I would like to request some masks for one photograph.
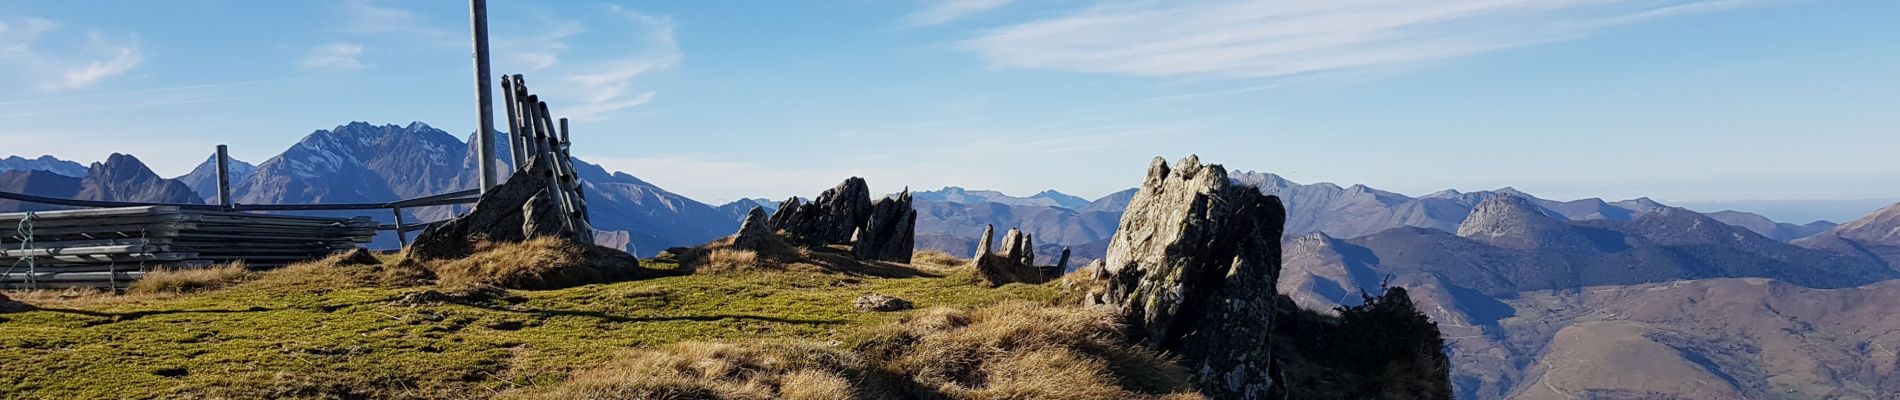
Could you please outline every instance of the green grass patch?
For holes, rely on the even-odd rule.
[[[921,308],[944,306],[969,309],[1012,300],[1052,303],[1072,301],[1054,287],[1015,284],[993,289],[981,286],[967,270],[935,276],[883,278],[816,272],[771,272],[678,276],[541,291],[508,291],[506,296],[457,303],[404,301],[428,287],[394,288],[305,271],[297,276],[268,276],[197,294],[66,301],[26,299],[38,309],[0,315],[0,393],[29,398],[151,398],[155,397],[280,398],[347,397],[400,398],[489,398],[505,391],[546,387],[562,381],[571,373],[606,361],[627,349],[690,341],[728,341],[767,338],[794,338],[845,343],[867,327],[891,323],[905,313],[858,313],[851,302],[864,294],[879,293],[905,298]],[[339,267],[338,274],[371,273],[370,267]],[[646,260],[642,264],[664,270],[677,268],[662,260]]]

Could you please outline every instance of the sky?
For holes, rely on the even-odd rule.
[[[1407,194],[1513,188],[1554,199],[1647,197],[1703,208],[1757,205],[1783,220],[1849,219],[1900,195],[1900,2],[1765,0],[1507,0],[1157,1],[877,0],[716,2],[492,0],[490,8],[495,73],[521,73],[558,114],[572,118],[576,155],[713,205],[744,197],[810,196],[848,176],[864,176],[878,192],[958,186],[1026,195],[1050,188],[1090,199],[1136,185],[1153,156],[1173,160],[1191,154],[1236,170],[1275,172],[1297,182],[1358,183]],[[310,0],[0,1],[0,95],[0,154],[42,154],[91,163],[113,152],[134,153],[163,175],[182,175],[223,142],[241,159],[259,163],[312,132],[354,121],[396,125],[418,120],[463,137],[476,129],[466,2],[453,1]]]

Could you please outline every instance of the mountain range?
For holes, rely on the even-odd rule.
[[[1619,201],[1542,199],[1511,188],[1474,192],[1446,191],[1413,197],[1360,185],[1300,184],[1271,173],[1236,172],[1229,178],[1279,197],[1289,210],[1279,290],[1304,307],[1321,310],[1358,303],[1360,292],[1375,293],[1384,285],[1405,286],[1446,334],[1460,398],[1653,398],[1868,397],[1900,390],[1894,349],[1900,349],[1897,320],[1889,316],[1900,286],[1900,204],[1839,225],[1823,221],[1797,225],[1738,211],[1699,213],[1643,198]],[[255,165],[232,159],[233,197],[242,204],[289,204],[389,201],[474,188],[474,146],[427,124],[379,125],[356,122],[312,132],[277,155]],[[985,225],[1034,235],[1038,260],[1054,260],[1065,247],[1073,252],[1072,269],[1102,256],[1134,189],[1090,201],[1051,190],[1021,198],[994,191],[949,187],[912,193],[917,211],[917,248],[970,255]],[[734,232],[743,214],[755,207],[776,210],[773,199],[744,199],[713,207],[635,177],[577,159],[575,163],[602,242],[646,256],[674,246],[702,243]],[[215,198],[215,159],[180,177],[164,179],[131,155],[116,154],[88,166],[49,157],[0,159],[0,191],[89,200],[202,203]],[[411,222],[449,218],[463,209],[445,206],[404,211]],[[0,200],[0,211],[43,208]],[[379,238],[378,246],[394,246],[393,238]]]
[[[1407,288],[1447,335],[1461,398],[1691,398],[1834,397],[1865,397],[1894,390],[1894,365],[1870,362],[1892,354],[1878,349],[1900,344],[1900,337],[1867,326],[1891,326],[1886,311],[1861,305],[1860,298],[1900,296],[1898,264],[1876,256],[1839,251],[1813,243],[1849,243],[1860,248],[1894,248],[1900,237],[1892,234],[1900,204],[1795,243],[1781,242],[1703,214],[1666,206],[1633,213],[1626,219],[1572,220],[1519,195],[1499,194],[1477,205],[1454,233],[1419,227],[1394,228],[1370,235],[1340,240],[1319,231],[1287,241],[1279,289],[1304,307],[1319,309],[1358,304],[1360,291],[1373,292],[1388,284]],[[1821,327],[1817,321],[1848,321]]]

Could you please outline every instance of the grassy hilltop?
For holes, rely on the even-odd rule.
[[[519,283],[524,275],[579,277],[581,249],[542,239],[524,244],[496,246],[467,260],[426,265],[399,262],[399,255],[366,260],[339,257],[260,273],[234,268],[150,277],[125,295],[52,291],[7,293],[19,302],[0,316],[0,394],[28,398],[576,398],[834,398],[841,394],[872,397],[1031,398],[1199,397],[1182,384],[1182,372],[1158,356],[1123,346],[1107,313],[1075,307],[1075,294],[1056,285],[982,285],[960,261],[941,254],[922,254],[914,265],[857,262],[822,248],[781,259],[726,250],[693,253],[682,257],[641,260],[642,278],[546,290],[503,290],[488,283]],[[853,300],[873,292],[914,301],[917,311],[859,312]]]

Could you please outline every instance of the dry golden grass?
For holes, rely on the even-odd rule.
[[[920,384],[956,398],[1145,398],[1168,394],[1192,393],[1186,373],[1158,354],[1127,346],[1111,310],[1068,306],[1056,307],[1026,302],[1008,302],[973,312],[940,309],[926,310],[895,327],[876,334],[858,346],[860,350],[884,359],[881,363],[895,372],[912,377]]]
[[[242,261],[238,261],[204,268],[174,269],[165,268],[148,271],[138,280],[126,288],[127,294],[159,294],[163,293],[180,294],[213,290],[242,282],[255,276]]]
[[[1186,372],[1155,353],[1125,345],[1112,316],[1107,310],[1011,302],[972,312],[947,308],[917,310],[897,322],[874,330],[848,350],[813,342],[687,343],[634,351],[611,362],[582,371],[548,391],[525,395],[536,398],[846,399],[851,398],[1045,399],[1199,399],[1187,382]]]
[[[727,248],[721,248],[708,252],[704,257],[704,262],[696,266],[695,271],[714,273],[747,271],[765,267],[761,262],[759,255],[756,251]]]
[[[575,399],[839,399],[892,394],[855,389],[851,382],[862,381],[868,370],[860,359],[836,348],[806,342],[765,341],[743,344],[688,342],[631,352],[609,363],[578,373],[548,392],[519,395],[524,398]]]
[[[66,288],[62,289],[48,289],[8,291],[3,294],[16,302],[39,306],[78,307],[93,307],[119,303],[126,303],[174,297],[175,293],[153,294],[129,294],[121,295],[103,289],[81,288]]]
[[[921,267],[929,267],[943,269],[948,269],[961,267],[968,264],[970,260],[957,257],[944,252],[936,251],[920,251],[914,253],[912,259],[912,264]]]
[[[516,243],[478,243],[474,254],[464,258],[421,262],[422,266],[444,287],[463,287],[489,285],[513,289],[553,289],[636,278],[653,272],[639,268],[637,259],[624,253],[596,246],[575,244],[555,238],[544,237]],[[385,279],[406,274],[422,276],[413,266],[418,262],[405,260],[385,270]]]

